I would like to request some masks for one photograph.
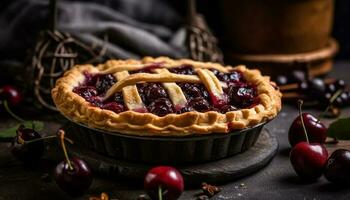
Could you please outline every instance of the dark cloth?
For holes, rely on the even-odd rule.
[[[184,32],[182,24],[182,17],[170,6],[163,0],[140,0],[76,1],[58,1],[58,8],[57,29],[71,33],[74,37],[88,45],[107,46],[107,56],[114,58],[138,58],[144,56],[167,56],[176,58],[183,57],[187,55],[184,45]],[[0,61],[11,59],[24,60],[28,48],[33,47],[39,30],[48,27],[49,0],[17,0],[0,3],[0,48]],[[104,38],[108,38],[107,42]]]

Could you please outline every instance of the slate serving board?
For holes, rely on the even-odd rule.
[[[182,173],[187,184],[199,184],[203,182],[220,183],[231,181],[250,174],[262,168],[267,165],[277,152],[278,148],[278,142],[275,136],[266,129],[263,129],[255,145],[246,151],[240,154],[213,162],[192,165],[176,166]],[[88,162],[95,172],[102,176],[109,177],[122,177],[130,179],[135,179],[142,180],[144,176],[152,166],[145,164],[127,161],[118,160],[95,152],[91,150],[82,148],[76,148],[73,146],[70,148],[73,155],[81,157]]]

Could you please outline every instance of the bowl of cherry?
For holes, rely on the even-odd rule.
[[[65,137],[65,131],[59,130],[57,135],[43,137],[33,128],[25,127],[24,125],[20,125],[16,131],[16,135],[13,139],[11,146],[11,152],[18,160],[22,162],[25,166],[33,168],[40,166],[40,162],[45,151],[46,150],[44,140],[55,138],[59,138],[60,140],[61,147],[63,151],[65,159],[57,164],[53,172],[53,177],[58,187],[70,196],[73,197],[78,197],[83,195],[90,187],[92,183],[93,179],[93,175],[91,170],[88,164],[82,159],[78,157],[69,157],[68,152],[66,148],[65,141],[73,142],[69,139]]]

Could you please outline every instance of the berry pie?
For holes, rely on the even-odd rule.
[[[111,60],[97,66],[87,65],[79,65],[66,72],[56,83],[55,87],[52,91],[52,97],[59,111],[65,116],[74,122],[81,123],[90,127],[112,132],[146,136],[180,136],[217,133],[227,133],[235,130],[247,128],[269,120],[275,117],[281,108],[281,94],[273,82],[266,76],[262,76],[258,70],[251,70],[243,66],[232,67],[211,63],[198,62],[186,59],[174,60],[164,57],[155,58],[147,57],[142,60]]]

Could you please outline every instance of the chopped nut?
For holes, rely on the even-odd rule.
[[[202,189],[203,193],[209,197],[211,197],[215,195],[216,194],[222,190],[219,187],[205,183],[202,183]]]
[[[100,196],[101,197],[89,197],[89,200],[109,200],[109,197],[107,193],[103,192],[102,192]]]

